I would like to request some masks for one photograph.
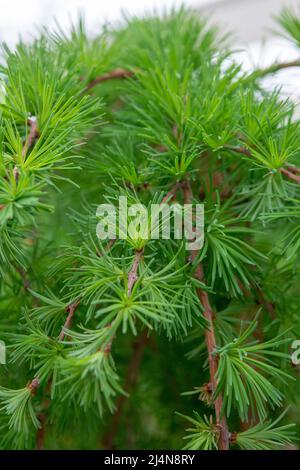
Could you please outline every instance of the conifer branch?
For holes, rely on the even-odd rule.
[[[279,171],[290,179],[294,181],[299,184],[300,184],[300,176],[294,173],[300,173],[300,169],[298,168],[294,168],[292,172],[292,170],[289,170],[283,167],[282,166],[279,170]],[[291,168],[290,166],[289,168]]]
[[[19,274],[23,284],[24,290],[25,292],[29,290],[30,288],[30,281],[25,271],[22,267],[16,265],[15,268],[16,270]]]
[[[276,317],[275,312],[275,308],[274,304],[266,299],[264,295],[263,291],[259,286],[256,290],[258,299],[258,301],[260,304],[260,305],[264,306],[269,315],[271,319],[271,320],[275,320]]]
[[[251,152],[248,148],[240,146],[234,146],[226,144],[224,147],[225,148],[232,151],[236,153],[239,153],[247,156],[251,156]]]
[[[38,137],[39,137],[39,132],[36,118],[31,117],[33,118],[29,118],[27,122],[29,126],[29,132],[28,134],[25,142],[22,149],[22,156],[25,160],[28,151],[33,145]]]
[[[300,172],[300,168],[297,167],[293,165],[286,165],[286,167],[289,171],[299,174]]]
[[[287,168],[281,167],[277,170],[279,171],[290,179],[300,184],[300,176],[297,175],[300,173],[300,168],[296,167],[297,166],[288,165]],[[251,157],[252,155],[251,151],[248,148],[244,147],[233,146],[229,145],[225,145],[224,148],[225,148],[232,151],[236,153],[238,153]]]
[[[70,329],[75,312],[80,303],[80,301],[79,299],[73,302],[68,305],[67,310],[68,314],[64,324],[59,335],[59,341],[63,341],[65,337],[66,333],[65,332],[66,329]]]
[[[253,72],[250,75],[251,78],[263,77],[267,75],[272,74],[284,69],[291,68],[300,67],[300,60],[292,60],[294,61],[290,61],[278,63],[273,64],[263,69],[258,69]]]
[[[37,450],[43,450],[44,448],[46,432],[46,423],[47,417],[45,413],[40,413],[37,417],[39,421],[41,426],[37,429],[36,436],[36,446]]]
[[[106,81],[117,79],[121,79],[130,78],[134,76],[134,72],[121,68],[117,68],[113,70],[102,75],[97,77],[87,84],[86,89],[87,93],[89,91],[97,85]]]
[[[212,395],[217,387],[217,380],[216,376],[218,368],[218,358],[216,354],[216,341],[214,327],[214,313],[209,300],[207,292],[202,289],[198,288],[197,293],[204,310],[203,314],[209,324],[205,331],[205,338],[208,355],[209,368],[210,374],[210,383],[209,383]],[[219,450],[229,450],[229,433],[226,418],[224,414],[222,414],[222,407],[223,401],[222,394],[219,394],[214,400],[214,405],[216,418],[216,422],[219,432],[218,446]],[[183,188],[184,200],[184,204],[191,204],[193,200],[192,188],[189,181],[187,179]],[[204,281],[204,274],[202,264],[198,263],[193,276],[199,281],[203,283]],[[199,254],[199,250],[190,250],[190,258],[192,263],[195,261]]]

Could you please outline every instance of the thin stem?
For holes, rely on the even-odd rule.
[[[183,183],[182,181],[177,181],[179,182],[176,182],[169,192],[164,196],[161,202],[161,204],[168,202],[171,199],[176,195],[177,190],[181,187],[182,187]]]
[[[300,174],[298,173],[300,173],[300,168],[297,167],[293,165],[286,165],[286,168],[290,171],[296,173]]]
[[[212,393],[213,394],[217,387],[217,378],[216,378],[218,367],[218,358],[215,354],[216,346],[216,342],[214,326],[214,313],[211,306],[207,292],[199,288],[198,287],[197,293],[204,310],[203,314],[209,324],[205,331],[205,338],[208,355],[210,378],[210,385]],[[222,411],[223,398],[221,392],[214,401],[214,405],[216,418],[216,423],[220,433],[218,444],[219,450],[229,450],[229,435],[226,418]],[[188,180],[183,187],[184,203],[187,204],[191,204],[193,199],[192,189]],[[203,283],[205,281],[204,276],[203,268],[201,263],[198,263],[194,275],[195,279],[196,279]],[[199,250],[190,250],[190,258],[193,263],[199,254]]]
[[[279,169],[280,172],[292,180],[300,184],[300,175],[299,177],[296,173],[300,173],[300,169],[296,168],[296,166],[294,170],[296,172],[294,174],[292,171],[291,171],[282,167],[282,168]],[[289,167],[290,169],[293,167]]]
[[[138,279],[138,270],[139,264],[142,258],[143,252],[143,250],[136,250],[135,253],[133,261],[132,266],[128,274],[127,296],[130,297],[131,294],[134,286]],[[115,336],[115,332],[113,332],[109,340],[105,345],[104,347],[104,351],[106,354],[110,354],[112,346],[113,341]],[[111,323],[107,325],[107,328],[113,328],[114,324],[114,320]]]
[[[44,449],[44,445],[46,433],[46,418],[47,420],[46,414],[42,413],[37,416],[37,417],[41,425],[41,427],[37,430],[36,437],[36,447],[38,450],[42,450]]]
[[[64,324],[59,335],[59,341],[63,341],[65,337],[66,333],[65,330],[70,328],[71,326],[73,317],[76,310],[80,302],[79,298],[78,300],[77,300],[73,302],[68,305],[66,311],[67,309],[68,314]]]
[[[300,67],[300,60],[295,60],[293,61],[284,62],[280,63],[276,63],[263,69],[259,69],[255,70],[251,75],[250,73],[250,77],[262,77],[269,74],[275,73],[279,71],[287,68]]]
[[[34,378],[27,386],[28,387],[30,391],[32,396],[34,396],[36,393],[40,385],[40,381],[38,377]]]
[[[140,262],[143,254],[143,250],[136,250],[132,266],[128,274],[128,283],[127,294],[129,298],[131,294],[134,286],[138,279],[138,273],[137,275],[139,264]]]
[[[29,290],[30,288],[30,282],[29,278],[28,278],[25,270],[19,266],[15,265],[15,268],[18,273],[19,274],[23,284],[24,290],[25,292]]]
[[[145,348],[148,342],[148,337],[147,332],[145,329],[137,342],[136,340],[133,344],[134,351],[127,370],[125,381],[124,390],[128,392],[133,389],[137,381],[140,365]],[[118,432],[120,422],[127,397],[123,395],[118,397],[116,404],[116,410],[113,416],[109,432],[104,436],[103,441],[104,448],[109,449],[114,448],[114,442]],[[143,254],[143,250],[136,250],[132,266],[128,274],[128,281],[127,294],[129,298],[134,286],[138,279],[138,268]],[[176,194],[178,188],[182,186],[183,182],[176,182],[169,192],[163,197],[161,204],[166,202]],[[113,337],[105,348],[105,352],[110,353]]]
[[[256,290],[258,301],[260,305],[264,306],[269,315],[271,319],[271,320],[275,320],[276,317],[275,306],[273,303],[273,302],[267,300],[264,295],[263,291],[259,286]]]
[[[89,91],[97,85],[106,81],[114,79],[120,79],[129,78],[133,76],[134,74],[133,72],[122,68],[116,68],[116,69],[97,77],[93,80],[87,84],[85,91]]]
[[[25,159],[28,151],[30,147],[34,144],[36,140],[39,136],[39,133],[36,120],[35,118],[29,118],[27,122],[28,126],[29,125],[30,129],[24,144],[22,148],[22,158]],[[18,184],[19,176],[19,171],[17,166],[15,165],[13,169],[13,176],[17,185]],[[3,208],[4,210],[5,205],[1,204],[0,205],[0,212]]]
[[[28,120],[28,124],[30,129],[25,142],[22,149],[22,156],[24,160],[28,151],[32,146],[35,142],[38,137],[39,137],[39,133],[36,119],[31,118],[29,119]]]
[[[59,341],[63,340],[65,336],[65,329],[70,328],[74,314],[81,300],[78,299],[68,305],[67,309],[68,315],[58,337]],[[36,445],[38,449],[42,449],[44,447],[44,443],[46,428],[46,419],[47,421],[46,413],[41,413],[37,416],[42,426],[37,430],[36,439]],[[40,381],[39,377],[35,377],[27,386],[31,392],[31,395],[34,396],[40,386]],[[47,383],[50,388],[52,380],[52,375]],[[48,399],[45,403],[44,408],[46,409],[49,404]]]

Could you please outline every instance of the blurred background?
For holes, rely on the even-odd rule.
[[[6,41],[12,48],[20,36],[24,39],[29,40],[40,25],[54,27],[56,20],[66,31],[72,21],[76,20],[80,11],[84,15],[88,29],[91,34],[97,33],[100,25],[106,22],[116,24],[121,21],[123,12],[132,15],[141,15],[154,9],[160,10],[184,4],[195,9],[195,14],[208,16],[212,22],[219,24],[223,30],[232,32],[232,45],[235,50],[239,60],[244,64],[245,69],[251,69],[256,65],[265,66],[275,61],[292,60],[298,56],[297,52],[288,41],[274,36],[275,23],[274,18],[285,5],[300,10],[300,0],[294,0],[131,0],[25,0],[0,0],[0,41]],[[298,88],[300,73],[299,69],[291,69],[281,71],[266,82],[266,86],[273,87],[277,85],[282,86],[282,93],[292,95],[297,101],[300,95]]]

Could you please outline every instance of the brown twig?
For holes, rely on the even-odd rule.
[[[34,396],[36,393],[40,385],[40,381],[38,377],[34,378],[27,386],[28,387],[30,391],[32,396]]]
[[[80,302],[79,298],[78,300],[77,300],[73,302],[68,305],[66,310],[68,313],[67,317],[59,335],[59,341],[63,341],[65,337],[66,334],[65,329],[69,329],[71,326],[73,317],[76,310]]]
[[[43,402],[43,406],[44,412],[37,416],[40,422],[41,426],[37,431],[36,438],[36,447],[40,450],[44,448],[44,444],[46,432],[47,416],[47,409],[50,403],[50,400],[46,398]],[[67,306],[66,310],[68,313],[67,317],[58,337],[59,341],[63,341],[66,335],[65,330],[71,327],[73,317],[76,310],[80,302],[80,298]],[[48,381],[48,383],[46,388],[46,392],[50,390],[52,382],[52,374]]]
[[[300,169],[296,168],[296,166],[294,170],[296,172],[294,173],[291,171],[291,166],[290,168],[289,166],[290,170],[287,169],[282,167],[282,168],[279,169],[280,172],[292,180],[300,184],[300,175],[299,177],[296,173],[300,173]]]
[[[203,314],[209,324],[205,331],[205,338],[208,355],[210,378],[210,385],[213,394],[217,386],[217,380],[216,376],[218,368],[218,358],[215,353],[216,349],[216,342],[214,326],[214,313],[211,306],[207,292],[202,289],[198,288],[197,293],[204,310]],[[226,418],[221,412],[222,408],[223,399],[220,393],[214,401],[214,405],[216,418],[216,422],[219,432],[219,437],[218,444],[219,450],[228,450],[229,446],[229,435]],[[189,181],[186,181],[183,188],[184,202],[186,204],[191,204],[193,199],[192,190]],[[202,264],[198,262],[194,275],[195,279],[203,283],[204,281],[204,274]],[[194,262],[199,253],[199,250],[190,250],[190,256],[191,262]]]
[[[135,387],[138,380],[139,372],[142,359],[145,349],[149,341],[147,330],[144,330],[140,336],[137,340],[133,342],[133,353],[127,369],[124,386],[124,390],[128,393]],[[123,412],[127,399],[127,395],[120,395],[116,402],[116,410],[112,418],[110,426],[108,431],[105,435],[102,441],[104,449],[115,449],[115,440],[118,433],[120,423]]]
[[[254,75],[261,76],[267,75],[273,73],[275,73],[279,71],[287,68],[300,67],[300,60],[293,60],[295,61],[291,61],[285,62],[272,64],[272,65],[262,69],[255,70],[250,76],[250,77]]]
[[[297,167],[293,165],[286,165],[286,168],[290,171],[294,173],[299,174],[300,172],[300,168]]]
[[[133,288],[138,279],[138,270],[139,264],[142,258],[143,253],[143,249],[141,250],[136,250],[135,253],[133,261],[132,266],[128,274],[128,279],[127,294],[129,298],[130,296]],[[108,355],[111,351],[112,345],[115,335],[115,333],[113,333],[110,338],[108,342],[104,345],[103,351]],[[111,329],[114,325],[114,321],[113,321],[107,325],[107,328]]]
[[[181,187],[182,187],[183,183],[182,181],[177,181],[171,189],[163,198],[161,202],[161,204],[168,202],[171,199],[176,195],[177,190]]]
[[[243,154],[247,156],[251,156],[251,152],[248,148],[241,146],[234,146],[226,144],[226,145],[223,147],[234,152],[237,153]]]
[[[22,149],[22,156],[25,160],[26,155],[28,151],[32,146],[35,142],[36,140],[39,136],[39,132],[36,119],[30,118],[28,120],[28,124],[30,129],[25,142]]]
[[[41,425],[41,427],[37,430],[36,437],[36,447],[39,451],[40,450],[44,449],[44,444],[46,432],[46,420],[47,418],[45,413],[40,413],[37,417]]]
[[[147,331],[145,329],[144,331],[138,340],[133,343],[133,347],[134,351],[130,363],[129,363],[125,380],[124,390],[128,392],[134,388],[138,378],[139,369],[143,353],[148,341]],[[118,430],[124,407],[127,397],[123,395],[118,397],[116,404],[116,410],[113,416],[110,428],[108,432],[103,439],[103,445],[105,449],[110,449],[114,448],[114,443]],[[127,292],[128,298],[131,294],[134,286],[138,279],[138,268],[143,254],[143,250],[136,250],[132,266],[128,274],[128,281]],[[162,199],[161,204],[170,200],[176,193],[178,189],[182,186],[183,182],[176,182],[169,192]],[[105,352],[109,354],[111,349],[113,337],[105,347]]]
[[[109,80],[115,79],[119,79],[130,78],[134,76],[134,72],[121,68],[117,68],[113,70],[102,75],[97,77],[87,84],[85,91],[89,91],[94,87],[99,84]]]
[[[23,285],[25,292],[29,290],[30,288],[30,282],[24,269],[19,266],[15,265],[15,268],[19,275],[20,275]]]
[[[127,294],[129,298],[130,296],[133,288],[138,279],[138,274],[137,274],[140,261],[141,261],[143,253],[143,250],[136,250],[132,266],[128,274],[128,283]]]

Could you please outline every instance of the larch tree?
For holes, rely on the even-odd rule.
[[[4,449],[114,449],[139,448],[208,450],[285,448],[296,445],[299,419],[299,343],[300,269],[299,258],[300,236],[300,124],[293,101],[283,98],[280,90],[266,91],[263,78],[284,68],[300,66],[300,60],[246,73],[230,49],[230,40],[192,11],[182,9],[143,18],[128,18],[117,29],[104,28],[97,37],[89,37],[82,20],[67,33],[58,28],[55,32],[43,29],[30,45],[21,41],[13,51],[3,44],[3,63],[1,67],[0,128],[0,338],[6,346],[6,363],[0,366],[0,446]],[[97,236],[98,206],[105,203],[117,207],[122,196],[129,205],[202,205],[204,209],[203,247],[187,249],[186,237],[153,237],[130,231],[102,240]],[[277,20],[285,35],[300,48],[300,15],[285,9]]]

